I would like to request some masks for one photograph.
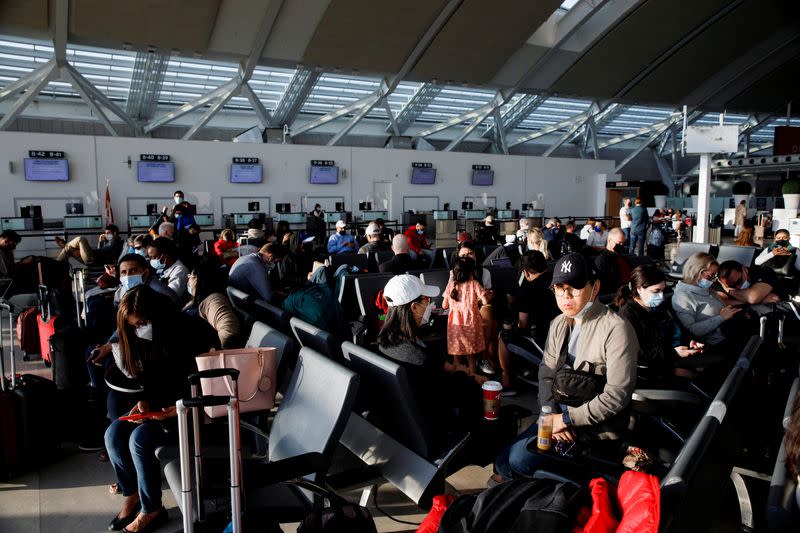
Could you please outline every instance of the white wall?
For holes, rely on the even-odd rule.
[[[182,189],[202,214],[213,212],[219,226],[225,202],[225,213],[242,210],[248,200],[261,200],[262,211],[278,202],[291,202],[294,209],[310,208],[319,197],[343,198],[348,209],[355,209],[359,201],[372,200],[374,208],[381,207],[373,196],[374,181],[392,182],[391,217],[398,218],[403,208],[403,196],[438,196],[440,206],[446,202],[458,209],[465,196],[496,195],[498,208],[510,201],[514,209],[544,193],[546,215],[558,216],[602,214],[604,210],[606,176],[613,173],[614,161],[570,159],[466,153],[423,152],[406,150],[295,145],[243,144],[219,142],[79,136],[51,134],[0,132],[0,217],[18,214],[17,206],[34,202],[43,204],[46,218],[62,217],[67,199],[82,199],[87,214],[103,213],[98,198],[103,196],[106,179],[110,182],[115,221],[125,228],[128,214],[143,214],[147,201],[169,202],[175,189]],[[69,160],[71,181],[67,183],[32,183],[24,181],[23,162],[29,149],[64,150]],[[136,181],[136,163],[141,153],[170,154],[176,166],[176,182],[169,184],[143,184]],[[253,156],[261,158],[265,179],[263,184],[229,184],[229,165],[233,156]],[[308,178],[310,159],[331,159],[340,167],[340,183],[332,186],[310,186]],[[410,166],[413,161],[431,162],[437,170],[437,181],[435,186],[410,185]],[[491,187],[471,187],[470,182],[472,164],[489,164],[495,172],[495,185]],[[409,199],[404,208],[415,208],[414,201]],[[10,173],[9,162],[13,163],[14,173]],[[307,195],[309,206],[303,205]]]

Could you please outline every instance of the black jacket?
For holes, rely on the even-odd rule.
[[[676,323],[666,307],[662,305],[654,309],[647,309],[630,299],[619,309],[618,314],[629,322],[635,331],[640,348],[638,361],[640,366],[645,366],[657,371],[671,367],[678,358],[673,346],[676,340],[679,340],[680,331]]]
[[[408,253],[404,254],[397,254],[391,259],[379,265],[379,271],[382,273],[391,273],[396,275],[405,274],[410,270],[413,270],[416,265]]]

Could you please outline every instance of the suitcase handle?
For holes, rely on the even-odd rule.
[[[195,385],[200,383],[200,379],[224,377],[228,376],[237,381],[240,371],[233,368],[218,368],[216,369],[210,369],[204,370],[191,374],[188,378],[190,384]]]
[[[227,406],[231,399],[229,396],[221,396],[203,395],[198,397],[183,399],[183,405],[187,408],[221,406]]]

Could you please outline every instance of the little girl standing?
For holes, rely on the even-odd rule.
[[[480,377],[476,375],[476,357],[486,349],[486,341],[484,334],[483,322],[479,310],[479,305],[488,305],[488,299],[485,290],[476,279],[476,266],[473,259],[466,257],[457,258],[450,280],[444,292],[444,297],[442,307],[450,310],[448,317],[447,338],[448,353],[453,356],[455,367],[460,370],[459,366],[464,367],[466,372],[480,381]],[[463,358],[467,358],[467,365],[463,365]]]

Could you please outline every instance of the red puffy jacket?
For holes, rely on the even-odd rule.
[[[596,478],[591,480],[590,484],[592,500],[592,509],[584,508],[579,516],[572,533],[653,533],[657,533],[660,519],[660,488],[658,480],[655,476],[641,472],[627,471],[621,477],[617,487],[609,486],[604,478]],[[612,501],[618,502],[617,506],[623,515],[618,522]]]

